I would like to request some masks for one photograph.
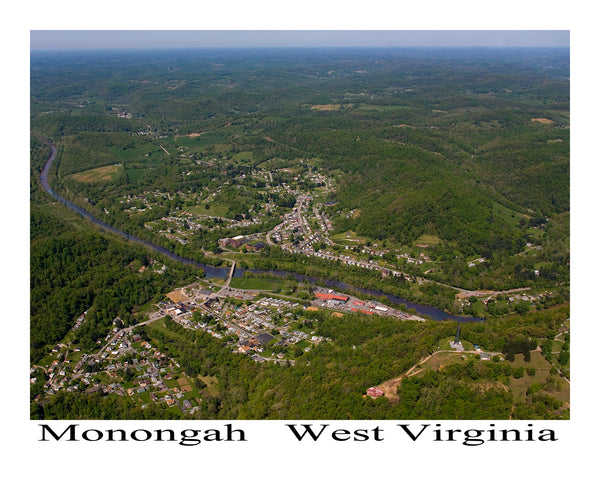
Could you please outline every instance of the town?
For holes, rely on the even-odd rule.
[[[313,311],[326,310],[341,321],[346,314],[378,315],[397,320],[426,321],[422,317],[371,299],[360,298],[323,287],[303,286],[302,295],[283,295],[261,285],[260,281],[246,280],[255,287],[237,286],[233,276],[237,257],[260,252],[266,245],[289,252],[380,272],[383,277],[399,277],[422,284],[426,277],[408,274],[391,265],[401,264],[419,266],[432,261],[427,254],[428,243],[417,243],[413,251],[391,251],[357,237],[351,232],[334,234],[330,211],[337,203],[326,199],[336,190],[336,181],[310,169],[291,177],[291,171],[284,172],[293,183],[271,184],[273,173],[260,169],[247,176],[262,182],[264,203],[257,202],[248,212],[230,219],[218,205],[218,197],[234,185],[227,182],[202,199],[202,194],[167,193],[157,191],[125,196],[120,202],[126,214],[136,216],[171,201],[178,205],[168,216],[144,224],[145,228],[184,245],[196,231],[245,231],[249,227],[260,230],[260,225],[271,225],[267,231],[223,237],[218,239],[218,253],[232,263],[226,280],[208,279],[170,291],[137,326],[169,318],[183,328],[203,331],[220,340],[234,354],[248,355],[254,361],[294,366],[297,358],[318,345],[336,340],[317,335],[313,325]],[[210,377],[201,381],[188,377],[176,361],[160,351],[117,317],[110,332],[95,352],[83,352],[66,339],[54,348],[46,364],[32,367],[32,373],[39,368],[49,377],[44,387],[44,395],[52,395],[61,390],[112,393],[132,397],[143,405],[155,403],[177,408],[191,416],[202,404],[201,387],[210,390]],[[457,289],[456,302],[463,308],[476,300],[486,304],[491,300],[505,297],[508,302],[541,303],[551,292],[532,294],[521,288],[502,293],[483,291],[479,292]],[[165,273],[166,266],[152,259],[150,266],[141,266],[139,274],[149,269],[158,274]],[[383,391],[372,386],[366,393],[374,398],[382,395]],[[75,320],[73,331],[77,330],[85,320],[85,313]],[[469,269],[486,261],[483,257],[469,261]],[[336,211],[335,215],[350,216],[357,213]],[[529,251],[542,247],[528,244]],[[278,205],[277,198],[286,200]],[[311,185],[308,190],[299,185]],[[248,180],[244,174],[239,180]]]
[[[256,362],[271,362],[294,366],[297,357],[315,346],[333,340],[315,334],[311,327],[310,313],[322,309],[329,310],[342,321],[344,313],[360,312],[370,315],[384,315],[401,320],[424,320],[419,317],[383,305],[376,301],[368,301],[316,287],[312,301],[300,303],[255,291],[248,291],[225,287],[214,292],[199,283],[171,291],[141,325],[169,318],[185,328],[204,331],[219,339],[234,353],[249,355]],[[198,395],[198,382],[185,374],[178,363],[134,332],[136,326],[124,327],[120,318],[115,318],[111,332],[102,341],[98,341],[98,351],[85,353],[66,340],[52,349],[49,365],[36,365],[31,368],[32,375],[39,367],[48,377],[44,391],[45,395],[52,395],[61,390],[112,393],[124,396],[135,396],[138,401],[162,403],[169,407],[176,407],[191,415],[201,406],[202,399]],[[73,332],[85,322],[86,312],[75,321]]]

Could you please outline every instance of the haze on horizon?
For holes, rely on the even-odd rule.
[[[565,30],[364,30],[163,30],[31,30],[30,35],[30,51],[120,49],[231,48],[315,47],[566,47],[570,47],[570,32]]]

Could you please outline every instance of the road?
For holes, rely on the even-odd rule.
[[[403,379],[421,373],[415,370],[434,356],[443,353],[466,354],[478,354],[481,352],[475,351],[467,351],[445,350],[438,350],[420,360],[420,361],[403,374],[387,381],[377,387],[383,391],[385,396],[391,399],[398,400],[397,389],[400,386]],[[487,352],[492,356],[501,354],[498,352]]]

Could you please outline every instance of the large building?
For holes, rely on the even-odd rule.
[[[315,294],[318,299],[325,301],[332,300],[346,303],[350,297],[347,296],[335,294],[325,293],[316,292]]]
[[[218,243],[221,247],[230,246],[234,248],[237,248],[244,244],[248,242],[248,239],[241,235],[232,238],[228,238],[220,239]]]

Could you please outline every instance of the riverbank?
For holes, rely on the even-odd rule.
[[[82,216],[89,221],[107,231],[118,235],[129,241],[137,243],[153,250],[175,261],[202,269],[206,278],[218,278],[227,279],[230,274],[230,267],[213,267],[176,255],[165,248],[148,241],[127,233],[110,225],[98,219],[82,208],[65,199],[53,190],[48,181],[48,174],[56,157],[57,149],[55,145],[50,142],[45,142],[51,149],[51,153],[40,176],[40,181],[44,190],[53,197],[68,208]],[[331,280],[309,276],[282,270],[265,270],[237,268],[233,275],[241,278],[246,272],[270,274],[282,277],[290,275],[300,281],[304,281],[314,284],[321,284],[337,290],[358,292],[362,294],[385,298],[390,302],[396,305],[404,305],[419,315],[424,315],[434,320],[449,320],[471,322],[480,322],[486,320],[482,318],[452,315],[437,308],[411,302],[400,297],[371,289],[358,288],[340,281]]]

